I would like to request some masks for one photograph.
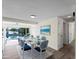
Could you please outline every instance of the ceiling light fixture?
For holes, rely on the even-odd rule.
[[[66,17],[71,18],[73,16],[68,16]]]
[[[36,15],[32,15],[29,17],[33,18],[36,18]]]

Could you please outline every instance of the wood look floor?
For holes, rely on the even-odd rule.
[[[72,45],[68,44],[70,45],[64,45],[64,47],[57,51],[56,50],[54,51],[53,49],[54,53],[53,51],[54,54],[48,58],[46,59],[75,59],[75,49]],[[50,49],[51,49],[51,48],[50,47]]]

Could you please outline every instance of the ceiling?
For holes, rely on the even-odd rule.
[[[70,14],[75,10],[75,4],[76,6],[75,1],[76,0],[2,0],[2,16],[4,17],[15,18],[19,20],[20,19],[26,21],[32,21],[39,22],[43,20],[55,17],[60,16],[61,16],[65,15]],[[36,15],[36,18],[34,19],[30,18],[30,15]]]

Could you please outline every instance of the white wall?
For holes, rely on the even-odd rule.
[[[51,34],[50,35],[39,34],[43,36],[46,36],[47,40],[49,40],[49,43],[48,44],[49,47],[53,48],[53,49],[57,50],[63,46],[62,44],[63,44],[63,42],[61,38],[59,38],[59,35],[61,35],[61,32],[62,30],[61,30],[61,27],[62,27],[62,22],[63,22],[62,19],[59,19],[60,22],[60,24],[58,24],[58,18],[56,17],[56,18],[51,18],[52,19],[44,20],[44,21],[42,21],[38,25],[40,27],[40,26],[44,26],[44,25],[51,25]],[[60,30],[58,31],[58,29]],[[58,35],[59,32],[59,35]],[[60,29],[59,29],[60,28]],[[40,30],[40,29],[39,29]]]
[[[63,19],[61,18],[57,18],[58,20],[58,27],[57,28],[58,32],[56,33],[58,33],[57,40],[57,45],[59,50],[62,46],[63,48]]]
[[[30,31],[31,35],[33,35],[35,37],[40,35],[39,26],[38,24],[35,24],[30,26]]]
[[[2,42],[2,46],[3,52],[5,50],[6,38],[6,29],[3,30]]]
[[[75,28],[76,30],[75,26],[75,22],[70,22],[69,25],[69,43],[71,43],[75,38]]]
[[[13,28],[25,27],[25,28],[30,27],[30,24],[24,23],[12,22],[3,21],[2,25],[4,25],[2,26],[8,28],[6,27],[11,28],[12,28],[15,27]]]

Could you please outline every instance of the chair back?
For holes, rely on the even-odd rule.
[[[43,36],[41,39],[42,40],[46,40],[46,37]]]
[[[20,44],[22,48],[23,47],[25,43],[24,44],[24,40],[20,40]]]
[[[21,42],[21,39],[19,37],[18,40],[19,46]]]
[[[45,40],[40,43],[40,48],[43,50],[47,48],[48,44],[48,40]]]
[[[38,40],[40,37],[41,36],[37,36]]]
[[[20,42],[20,38],[18,38],[18,42]]]

